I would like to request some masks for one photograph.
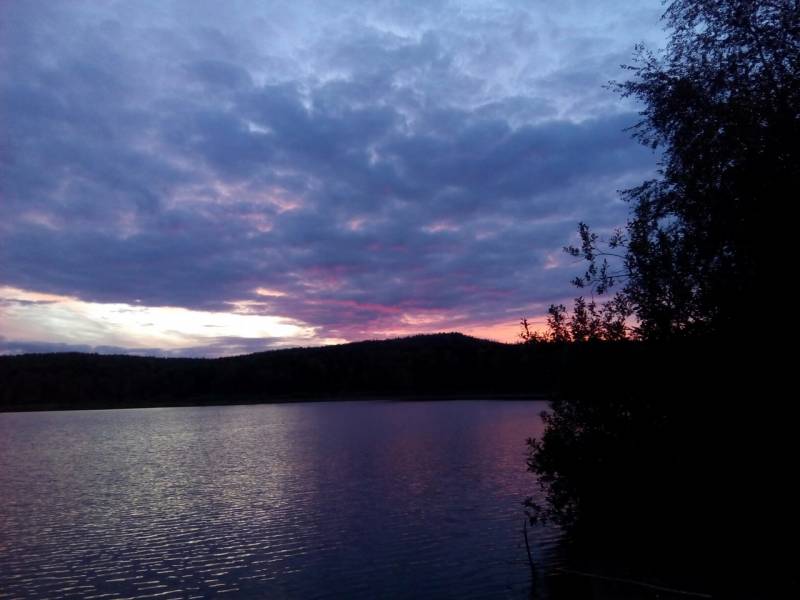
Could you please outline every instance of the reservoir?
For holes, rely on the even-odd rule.
[[[455,401],[437,402],[353,401],[234,406],[16,413],[0,414],[0,592],[3,598],[339,598],[528,598],[532,581],[522,534],[524,497],[539,493],[534,475],[526,472],[526,438],[541,435],[543,401]],[[558,531],[537,526],[530,535],[537,564],[546,568],[555,553]]]

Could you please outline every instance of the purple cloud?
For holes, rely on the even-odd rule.
[[[577,268],[559,255],[581,219],[606,229],[625,222],[626,208],[615,192],[653,173],[656,157],[630,140],[624,128],[636,121],[635,109],[602,88],[641,37],[658,43],[658,2],[631,8],[623,2],[600,18],[591,3],[574,2],[560,13],[493,3],[456,14],[448,4],[427,3],[414,9],[371,3],[335,11],[301,3],[268,11],[259,3],[240,2],[235,11],[200,2],[110,4],[28,1],[3,6],[0,36],[0,195],[0,285],[99,303],[136,303],[211,311],[240,311],[284,317],[313,327],[319,338],[356,339],[402,332],[484,328],[506,323],[511,334],[520,315],[541,314],[548,303],[570,296],[569,281]],[[228,338],[194,347],[199,354],[216,354],[238,346]],[[258,288],[281,292],[266,297]]]

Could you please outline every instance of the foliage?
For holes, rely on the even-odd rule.
[[[576,298],[571,316],[567,313],[567,309],[563,304],[551,305],[548,310],[546,334],[534,331],[526,318],[521,319],[522,330],[520,336],[523,342],[531,344],[581,342],[597,342],[601,341],[614,342],[633,338],[627,320],[631,313],[624,295],[617,295],[606,303],[599,304],[593,300],[587,301],[582,297]]]
[[[532,519],[549,519],[570,527],[611,525],[615,537],[624,524],[654,539],[674,557],[694,548],[700,565],[713,538],[710,515],[722,505],[713,496],[722,486],[709,478],[721,465],[712,461],[714,449],[731,456],[746,455],[762,469],[774,458],[761,456],[771,432],[747,426],[748,438],[734,439],[746,425],[720,426],[724,413],[746,412],[736,399],[750,402],[763,395],[770,378],[758,376],[759,353],[770,347],[753,338],[771,333],[766,324],[748,340],[742,340],[742,327],[756,316],[770,287],[767,265],[785,255],[774,218],[800,178],[800,84],[800,4],[795,0],[674,0],[663,15],[671,34],[667,49],[658,54],[639,47],[628,80],[612,85],[624,96],[642,101],[641,120],[631,128],[637,141],[661,151],[662,161],[658,177],[622,193],[631,206],[629,224],[606,239],[581,222],[578,246],[565,248],[570,255],[587,260],[588,268],[574,283],[599,295],[613,293],[611,301],[599,307],[593,299],[577,298],[570,317],[564,307],[550,307],[561,335],[574,342],[625,338],[626,314],[633,316],[637,342],[566,344],[562,394],[553,401],[542,439],[529,440],[529,469],[537,474],[546,496],[543,504],[528,503]],[[726,494],[734,496],[736,475],[729,475]],[[762,236],[771,230],[778,239],[766,244]],[[763,411],[761,417],[768,420],[775,411]]]
[[[541,343],[547,342],[549,339],[549,335],[535,331],[527,318],[523,317],[520,322],[521,330],[519,334],[521,341],[528,344]]]
[[[632,207],[629,224],[605,240],[582,222],[579,227],[580,246],[565,248],[570,255],[588,260],[588,269],[573,282],[602,295],[621,283],[622,287],[609,310],[619,301],[631,309],[638,322],[637,335],[650,340],[689,335],[733,335],[757,304],[774,245],[762,243],[762,232],[775,227],[770,221],[777,203],[796,187],[800,170],[797,140],[800,132],[800,4],[791,0],[676,0],[667,7],[663,18],[672,33],[665,52],[658,54],[639,46],[633,64],[626,67],[632,78],[611,85],[623,95],[643,102],[642,119],[632,127],[634,138],[648,146],[662,150],[660,176],[622,193]]]

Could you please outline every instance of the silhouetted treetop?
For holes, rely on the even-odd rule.
[[[631,216],[626,228],[605,240],[581,223],[579,230],[582,245],[565,249],[590,263],[585,273],[574,282],[601,294],[620,284],[619,293],[638,318],[638,334],[649,339],[662,339],[678,335],[731,334],[756,307],[767,282],[767,264],[777,255],[775,244],[763,243],[764,234],[776,229],[775,209],[796,187],[800,170],[797,139],[800,134],[800,5],[797,1],[677,0],[668,5],[663,18],[671,33],[666,50],[657,53],[639,46],[633,64],[626,67],[632,77],[611,85],[623,95],[642,102],[641,120],[632,127],[635,139],[662,152],[659,176],[622,193],[631,206]]]

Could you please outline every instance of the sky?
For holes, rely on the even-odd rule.
[[[6,0],[0,3],[0,353],[81,351],[212,357],[294,346],[309,346],[450,330],[511,343],[517,338],[522,316],[540,324],[548,306],[577,295],[569,282],[583,267],[560,249],[576,241],[577,222],[585,221],[601,232],[625,224],[629,209],[617,193],[654,175],[658,157],[629,138],[639,108],[604,85],[624,78],[636,43],[663,47],[660,0],[468,1],[154,1]]]

